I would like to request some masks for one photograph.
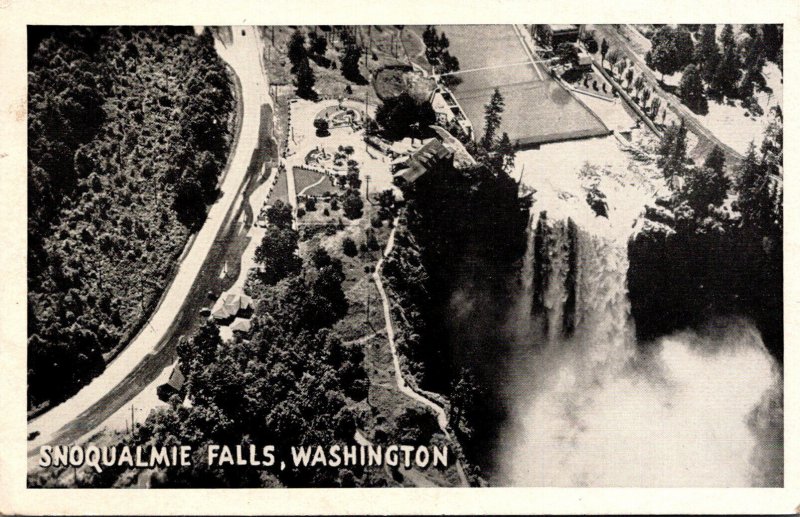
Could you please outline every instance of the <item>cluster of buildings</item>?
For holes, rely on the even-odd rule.
[[[251,297],[242,293],[229,292],[222,294],[211,310],[209,318],[215,320],[220,326],[220,333],[224,341],[232,338],[234,332],[248,332],[251,328],[251,320],[254,310],[254,303]],[[168,401],[173,395],[182,393],[185,381],[185,376],[182,371],[180,361],[173,368],[167,382],[157,387],[157,396],[163,401]]]

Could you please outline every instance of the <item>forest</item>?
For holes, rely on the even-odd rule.
[[[207,204],[216,199],[219,176],[225,167],[234,132],[234,92],[229,72],[215,51],[213,37],[208,30],[197,36],[190,27],[125,28],[107,27],[29,27],[28,128],[28,410],[41,408],[69,397],[104,369],[105,361],[132,338],[156,304],[187,241],[205,218]]]
[[[630,265],[628,283],[638,339],[647,341],[681,328],[703,324],[716,318],[743,316],[752,320],[759,329],[770,352],[782,363],[783,356],[783,119],[780,109],[773,108],[761,148],[752,146],[730,176],[725,171],[724,154],[716,148],[701,165],[694,165],[686,156],[686,128],[674,124],[666,133],[660,145],[658,163],[674,194],[648,208],[644,228],[629,244]]]
[[[250,276],[247,286],[256,303],[252,329],[247,335],[237,334],[232,342],[222,342],[217,324],[210,319],[191,336],[181,338],[176,351],[186,380],[184,391],[171,397],[169,406],[154,410],[133,433],[112,437],[118,445],[181,444],[193,447],[192,466],[173,466],[148,473],[151,487],[296,487],[369,486],[377,483],[366,468],[306,468],[266,469],[256,466],[208,466],[207,445],[273,444],[276,448],[277,461],[288,460],[290,447],[352,442],[364,406],[357,403],[367,397],[368,383],[363,364],[364,353],[360,345],[346,345],[330,327],[345,315],[348,306],[341,286],[345,276],[340,262],[319,246],[303,262],[298,255],[298,233],[292,230],[291,208],[285,204],[269,211],[267,232],[262,247],[283,250],[266,262],[262,256],[256,260],[266,268]],[[84,468],[76,480],[76,486],[95,487],[130,486],[142,472],[117,466],[99,473]],[[31,486],[51,486],[58,484],[59,472],[41,472],[30,479]],[[182,404],[185,396],[191,404]]]

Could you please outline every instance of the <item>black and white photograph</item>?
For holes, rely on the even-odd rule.
[[[789,488],[784,405],[784,291],[784,23],[775,23],[656,23],[549,23],[533,10],[513,23],[319,24],[261,24],[263,17],[235,25],[26,23],[26,99],[19,116],[27,131],[25,199],[7,200],[24,210],[25,300],[19,300],[27,342],[5,343],[25,367],[26,433],[13,446],[26,449],[27,473],[5,481],[45,495],[49,489],[522,488]]]

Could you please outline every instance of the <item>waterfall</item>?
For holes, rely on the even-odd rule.
[[[516,343],[504,371],[506,404],[511,414],[503,428],[493,484],[525,486],[624,486],[628,487],[779,486],[783,484],[782,372],[762,343],[760,334],[749,322],[732,319],[709,321],[705,328],[677,332],[651,343],[637,343],[627,287],[628,262],[627,245],[640,215],[659,189],[659,176],[618,156],[616,163],[606,166],[585,166],[579,170],[562,158],[587,153],[577,146],[597,146],[597,156],[611,156],[613,141],[563,144],[563,150],[524,151],[517,155],[518,167],[527,165],[525,183],[536,192],[528,232],[528,243],[521,271],[521,287],[506,327]],[[597,216],[584,199],[589,188],[601,190],[608,202],[608,217]]]

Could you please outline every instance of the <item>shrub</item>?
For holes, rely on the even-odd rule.
[[[357,253],[357,248],[355,243],[353,239],[347,236],[343,241],[342,245],[343,253],[350,257],[354,257]]]
[[[314,126],[316,129],[316,134],[318,137],[322,137],[330,135],[329,128],[329,124],[327,119],[318,118],[314,120]]]
[[[345,216],[352,220],[360,218],[363,214],[363,201],[361,198],[359,191],[352,189],[346,193],[343,205],[343,209]]]
[[[375,232],[370,229],[368,229],[366,233],[366,245],[369,250],[376,251],[380,249],[380,245],[375,235]]]

